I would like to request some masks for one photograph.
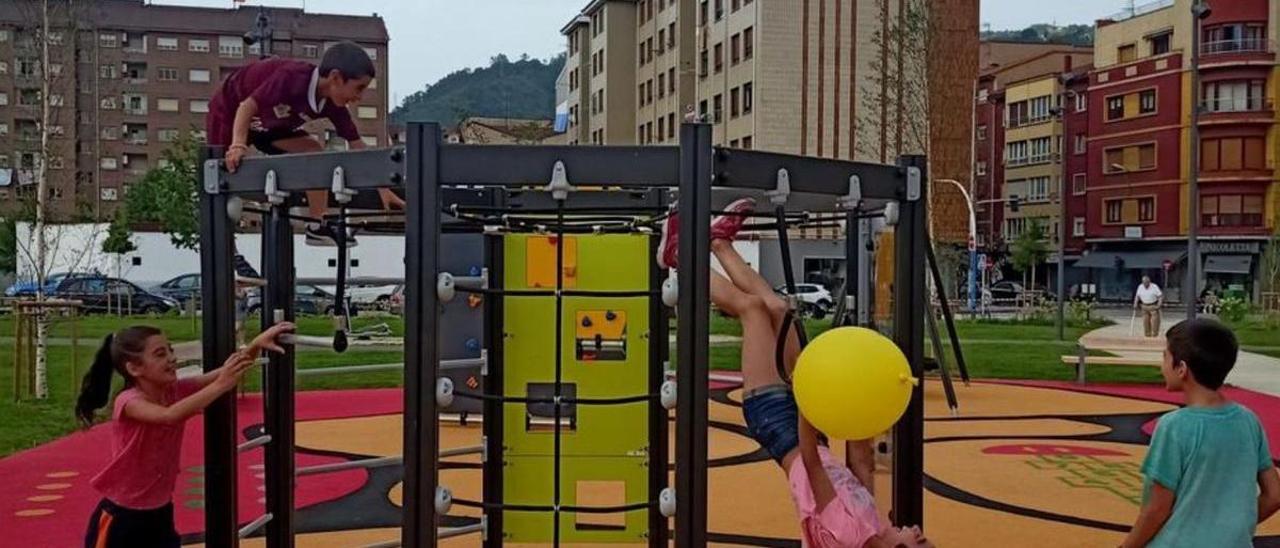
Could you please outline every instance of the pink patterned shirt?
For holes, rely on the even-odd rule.
[[[860,548],[879,532],[882,528],[873,497],[846,466],[832,455],[826,447],[819,447],[819,453],[825,470],[836,492],[836,497],[819,512],[806,469],[802,458],[795,458],[788,472],[790,488],[800,518],[804,546],[812,548]]]

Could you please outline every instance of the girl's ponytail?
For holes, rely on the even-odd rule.
[[[126,361],[141,356],[150,337],[162,334],[161,330],[148,326],[134,326],[123,329],[116,333],[107,335],[95,356],[90,369],[83,379],[75,410],[76,417],[87,427],[93,424],[96,410],[105,406],[109,400],[112,381],[112,372],[118,372],[124,379],[126,387],[131,387],[134,382],[125,366]]]
[[[83,379],[75,410],[76,415],[85,427],[93,425],[96,410],[106,405],[110,392],[112,374],[116,367],[114,362],[112,349],[114,340],[114,334],[108,334],[99,349],[96,353],[90,369]]]

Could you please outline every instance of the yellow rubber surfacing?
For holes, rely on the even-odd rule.
[[[1087,547],[1119,544],[1122,532],[1022,514],[1039,512],[1089,523],[1096,522],[1126,527],[1136,519],[1141,478],[1137,471],[1146,450],[1145,445],[1080,439],[1108,433],[1110,427],[1087,420],[1087,416],[1158,414],[1174,408],[1167,404],[1055,389],[982,383],[960,388],[961,417],[952,419],[936,381],[926,384],[926,472],[929,477],[964,494],[965,503],[927,490],[925,497],[927,535],[941,546],[994,546]],[[798,539],[798,526],[784,475],[771,460],[710,469],[709,476],[709,529],[714,532],[751,537]],[[297,432],[300,447],[370,456],[400,455],[401,416],[390,415],[298,423]],[[354,546],[397,538],[398,528],[380,528],[298,535],[298,546]],[[711,428],[709,442],[712,460],[750,454],[758,448],[751,439],[719,428]],[[442,470],[440,481],[461,498],[480,499],[481,470]],[[441,448],[480,444],[480,428],[441,425]],[[740,409],[712,401],[710,411],[712,421],[742,425]],[[890,476],[887,470],[877,472],[877,494],[886,510]],[[1273,518],[1259,527],[1259,535],[1280,535],[1280,518]],[[472,535],[441,542],[445,546],[477,546],[479,537]],[[391,503],[400,505],[399,484],[386,494]],[[1005,505],[1017,512],[986,508],[972,501]],[[451,514],[475,517],[478,512],[455,506]],[[477,455],[448,460],[478,463]],[[244,546],[259,546],[261,540],[249,539]],[[322,481],[322,475],[304,481]]]

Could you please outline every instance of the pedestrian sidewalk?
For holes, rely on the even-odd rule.
[[[1280,397],[1280,359],[1253,353],[1241,351],[1238,355],[1236,364],[1227,379],[1227,383],[1239,387],[1274,396]],[[1134,322],[1131,315],[1122,310],[1111,310],[1103,312],[1106,317],[1116,323],[1088,332],[1080,338],[1085,339],[1093,337],[1141,337],[1142,325],[1140,316]],[[1167,311],[1161,326],[1161,334],[1159,348],[1163,349],[1163,334],[1172,325],[1178,323],[1169,319]],[[1143,352],[1116,352],[1123,357],[1140,357],[1150,354]],[[1130,325],[1133,321],[1132,331]]]

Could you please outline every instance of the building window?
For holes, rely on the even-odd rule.
[[[753,106],[753,82],[748,82],[743,85],[742,110],[744,114],[752,112]]]
[[[739,140],[737,139],[732,139],[729,144],[729,148],[739,148]]]
[[[730,118],[737,118],[740,113],[739,109],[740,99],[740,88],[735,87],[730,90]]]
[[[676,34],[676,27],[674,21],[668,25],[668,48],[675,48],[677,43]]]
[[[18,92],[18,100],[17,102],[19,106],[38,106],[40,103],[40,90],[36,89],[20,89]]]
[[[708,24],[708,8],[709,0],[701,0],[699,7],[699,24],[704,26]]]
[[[1026,198],[1027,202],[1045,202],[1049,200],[1050,177],[1046,176],[1029,178],[1025,181],[1027,190],[1027,194]]]
[[[1263,227],[1264,200],[1262,195],[1218,195],[1201,197],[1201,225],[1207,227],[1224,227],[1228,226],[1243,227]]]
[[[376,119],[378,116],[378,109],[374,106],[359,106],[357,110],[357,116],[361,119]]]
[[[1028,116],[1028,101],[1019,101],[1007,104],[1006,121],[1007,127],[1017,127],[1029,123]]]
[[[743,45],[744,53],[743,55],[744,59],[749,60],[753,58],[754,48],[754,31],[753,27],[747,27],[743,32]]]
[[[1263,110],[1265,98],[1265,82],[1261,80],[1236,80],[1230,81],[1209,82],[1203,85],[1202,100],[1206,111],[1213,112],[1238,112]]]
[[[1107,121],[1123,119],[1125,117],[1124,100],[1124,96],[1111,96],[1106,99],[1107,113]]]
[[[105,48],[115,48],[119,47],[119,35],[115,33],[99,33],[99,46]]]
[[[1117,61],[1120,63],[1130,62],[1136,60],[1137,56],[1137,51],[1136,44],[1127,44],[1117,48]]]
[[[64,106],[65,103],[63,95],[59,94],[50,94],[50,101],[49,99],[50,106],[59,107]]]
[[[724,0],[715,0],[715,20],[718,21],[722,19],[724,15]]]
[[[157,132],[157,137],[158,141],[167,143],[176,141],[179,136],[179,129],[159,129]]]
[[[1086,93],[1077,92],[1074,94],[1075,110],[1077,112],[1083,112],[1087,111],[1088,103]]]
[[[740,34],[734,34],[730,40],[730,45],[731,65],[736,66],[741,60],[740,52],[741,38]]]
[[[1139,93],[1139,114],[1150,114],[1155,113],[1157,109],[1156,96],[1156,90],[1152,89],[1150,90],[1145,90]]]
[[[753,149],[753,136],[746,136],[742,138],[742,148],[749,150]]]
[[[985,141],[987,137],[987,127],[984,123],[984,125],[978,125],[976,129],[976,139],[980,141]]]
[[[723,94],[716,94],[713,98],[713,123],[718,123],[722,121],[723,117]]]
[[[1202,139],[1201,154],[1201,170],[1206,172],[1252,170],[1267,170],[1265,149],[1266,145],[1265,137],[1233,137],[1228,138]]]
[[[111,157],[102,157],[100,163],[100,167],[105,170],[116,170],[119,166],[117,158]]]
[[[708,105],[708,101],[704,99],[700,101],[698,111],[699,116],[702,121],[706,121],[709,114]]]
[[[676,121],[674,112],[667,114],[668,124],[667,122],[668,138],[673,140],[675,136]]]
[[[156,49],[159,51],[177,51],[179,48],[179,39],[175,37],[156,37]]]
[[[156,107],[158,111],[167,112],[178,112],[180,108],[179,100],[174,98],[158,98]]]
[[[231,58],[239,58],[243,57],[244,49],[244,41],[242,37],[238,36],[220,36],[218,40],[219,44],[219,48],[218,52],[220,57]]]
[[[103,140],[110,141],[119,140],[119,127],[111,126],[101,128],[101,132],[100,137]]]
[[[190,133],[192,139],[199,143],[203,143],[207,142],[207,134],[205,130],[193,129]]]
[[[1085,195],[1087,188],[1087,179],[1085,173],[1077,173],[1072,175],[1072,191],[1073,195]]]
[[[644,85],[643,83],[637,86],[638,107],[645,107]]]
[[[975,165],[976,165],[975,170],[977,176],[983,176],[987,174],[987,161],[977,161]]]
[[[667,76],[668,84],[668,92],[674,96],[676,92],[676,79],[674,66],[673,68],[669,68]]]
[[[7,136],[9,133],[9,127],[8,123],[0,122],[0,136]],[[0,165],[0,167],[5,167],[7,166]]]
[[[662,142],[665,140],[666,132],[666,120],[665,116],[659,116],[657,122],[657,138],[658,142]]]
[[[189,69],[189,81],[193,83],[208,83],[211,79],[211,71],[207,69]]]
[[[724,55],[724,50],[723,43],[718,43],[714,45],[714,53],[715,73],[719,74],[723,71]]]
[[[709,75],[709,52],[704,49],[700,51],[699,72],[699,76],[704,79]]]
[[[1084,237],[1085,235],[1086,219],[1083,217],[1073,217],[1073,237]]]
[[[15,61],[15,68],[18,76],[27,77],[34,77],[40,75],[39,67],[40,67],[38,59],[33,58],[20,58]],[[115,65],[109,65],[114,69]]]
[[[1171,43],[1172,31],[1167,31],[1147,38],[1150,50],[1150,55],[1154,56],[1164,54],[1171,51]]]
[[[1202,53],[1207,54],[1238,52],[1250,52],[1267,51],[1266,23],[1232,23],[1203,28],[1203,34]]]
[[[378,50],[375,48],[371,48],[367,47],[363,49],[368,56],[369,56],[370,60],[376,61],[378,58]]]
[[[179,71],[175,68],[162,68],[157,68],[157,80],[160,81],[170,81],[168,82],[178,81],[179,77]]]
[[[194,99],[189,101],[189,111],[192,113],[207,113],[209,107],[208,100],[198,99]]]
[[[1051,137],[1043,137],[1029,140],[1029,152],[1028,163],[1032,164],[1049,162],[1052,158]]]
[[[1074,153],[1077,155],[1081,155],[1087,153],[1087,136],[1083,133],[1077,133],[1074,137]]]
[[[1010,166],[1017,166],[1027,163],[1027,156],[1029,148],[1028,141],[1017,141],[1006,144],[1005,153],[1006,164]]]
[[[210,50],[210,41],[206,39],[188,39],[188,51],[198,53],[208,53]]]
[[[1105,199],[1103,203],[1104,210],[1103,214],[1104,224],[1150,224],[1156,221],[1156,198],[1152,196],[1140,197]]]
[[[664,72],[658,74],[658,96],[660,99],[665,97],[667,88],[666,83],[666,73]]]
[[[117,101],[115,97],[103,97],[100,101],[100,108],[103,110],[114,110],[118,108]]]
[[[1051,103],[1052,96],[1041,96],[1029,100],[1028,109],[1028,123],[1036,123],[1046,120],[1050,117]]]
[[[309,58],[317,58],[319,55],[319,46],[312,44],[303,44],[302,47],[302,56]]]
[[[1113,147],[1104,149],[1104,161],[1103,172],[1109,174],[1115,174],[1138,171],[1143,171],[1155,169],[1157,165],[1156,158],[1156,144],[1151,142],[1146,144]]]
[[[371,147],[375,147],[379,146],[379,141],[377,136],[362,136],[361,140],[366,146]]]

